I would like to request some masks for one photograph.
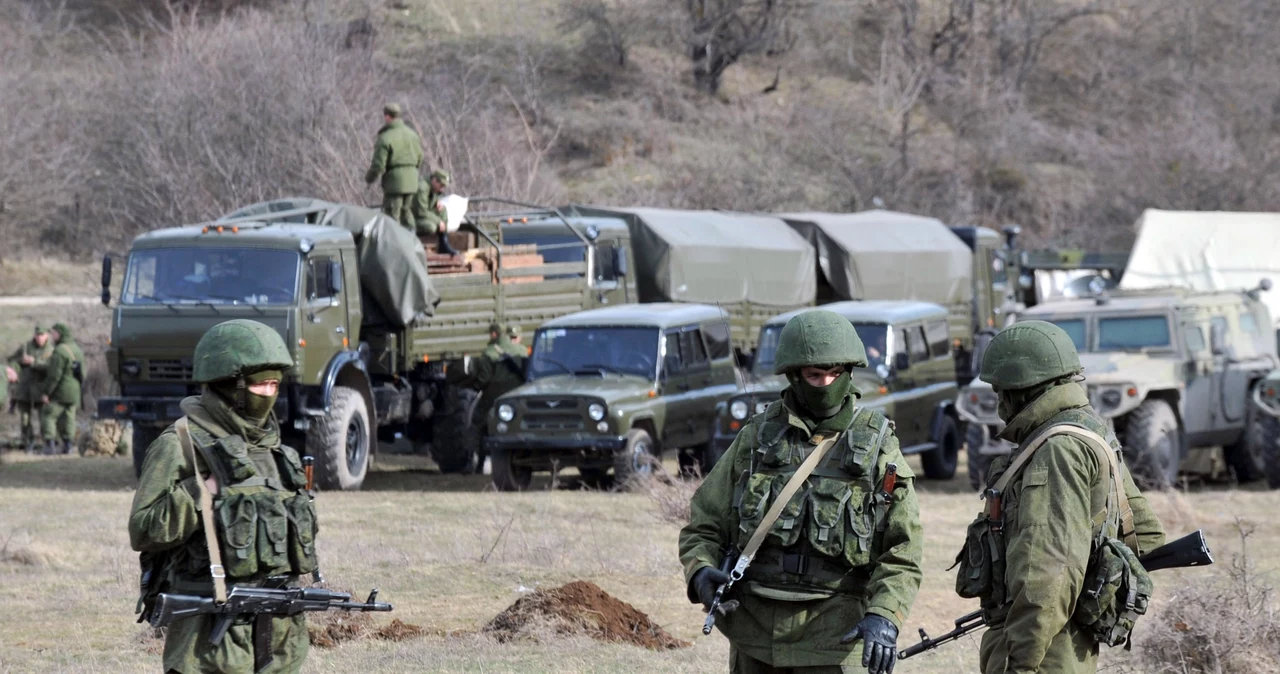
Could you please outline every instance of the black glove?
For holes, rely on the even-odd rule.
[[[695,573],[692,582],[695,593],[705,610],[709,611],[718,588],[729,581],[729,575],[713,567],[705,567]]]
[[[864,643],[862,665],[868,668],[869,674],[892,674],[897,659],[896,642],[899,630],[888,620],[876,614],[866,614],[854,629],[841,638],[840,644],[848,644],[858,639],[862,639]]]

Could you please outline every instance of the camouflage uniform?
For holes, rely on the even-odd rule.
[[[181,403],[200,462],[215,475],[218,487],[213,504],[228,586],[261,586],[269,577],[285,579],[285,586],[296,586],[298,576],[315,570],[315,512],[305,489],[305,475],[297,452],[280,443],[280,432],[271,408],[276,398],[251,394],[249,384],[281,377],[293,361],[282,340],[270,327],[241,318],[216,325],[202,338],[195,351],[195,380],[207,385],[201,395],[185,399]],[[132,548],[142,553],[143,568],[154,571],[141,599],[146,613],[158,592],[214,596],[200,510],[197,477],[172,425],[148,449],[128,524]],[[167,628],[162,665],[167,672],[254,672],[255,636],[269,625],[272,662],[260,671],[274,673],[299,672],[310,647],[305,618],[301,615],[238,619],[217,647],[207,642],[214,618],[205,616],[182,619]],[[242,535],[248,546],[235,541]]]
[[[41,415],[42,433],[47,445],[46,450],[50,454],[57,451],[56,443],[60,440],[62,453],[71,454],[76,430],[76,413],[81,404],[82,384],[84,355],[80,347],[75,341],[68,326],[59,322],[52,329],[58,335],[56,345],[49,359],[42,393],[44,405]]]
[[[21,442],[28,450],[32,449],[37,437],[41,435],[41,415],[43,411],[42,397],[48,361],[52,355],[55,345],[51,339],[46,338],[44,346],[40,346],[35,337],[14,351],[7,360],[7,365],[15,370],[19,376],[11,393],[20,416]],[[48,334],[42,327],[36,325],[35,334]],[[23,358],[30,355],[34,362],[30,364],[23,364]]]
[[[439,205],[439,200],[443,194],[434,190],[431,185],[431,178],[435,178],[447,186],[450,179],[449,174],[442,170],[434,170],[427,179],[421,181],[412,203],[412,212],[416,227],[417,235],[439,234],[441,225],[447,222],[447,209]]]
[[[880,412],[858,407],[847,366],[866,367],[865,352],[848,320],[822,310],[802,313],[788,323],[779,339],[777,370],[792,381],[781,398],[748,422],[693,496],[691,522],[680,531],[679,549],[691,602],[706,601],[698,587],[701,575],[717,570],[727,545],[741,550],[758,526],[771,502],[821,439],[839,433],[839,439],[774,524],[743,580],[735,584],[726,598],[740,601],[738,609],[717,619],[717,626],[731,642],[731,672],[864,672],[873,645],[869,637],[857,642],[855,634],[871,621],[883,625],[888,634],[874,648],[892,650],[898,628],[906,618],[921,583],[922,535],[911,473],[888,421]],[[803,366],[833,367],[846,364],[846,371],[829,386],[817,389],[798,375]],[[896,463],[899,477],[891,495],[879,495],[888,463]],[[817,403],[812,392],[832,389],[825,405]],[[876,671],[892,671],[892,656],[882,669],[871,664]]]
[[[996,607],[984,596],[984,615],[992,626],[983,636],[979,655],[983,674],[1035,672],[1071,673],[1097,671],[1098,646],[1070,618],[1080,595],[1095,533],[1105,520],[1110,469],[1085,442],[1073,436],[1055,435],[1045,442],[1006,487],[1002,497],[1005,548],[1004,605]],[[986,350],[980,376],[1000,393],[1000,417],[1008,422],[1000,437],[1024,447],[1052,426],[1067,424],[1085,428],[1107,439],[1117,455],[1141,555],[1163,544],[1164,535],[1159,522],[1123,464],[1116,436],[1090,406],[1085,391],[1075,380],[1082,370],[1072,341],[1060,328],[1042,321],[1024,321],[998,333]],[[1000,479],[1018,451],[994,460],[988,479],[988,487]]]
[[[481,398],[475,409],[473,420],[473,426],[478,429],[487,429],[487,421],[488,415],[498,397],[519,387],[524,383],[524,369],[528,354],[526,350],[512,343],[499,325],[494,324],[490,326],[491,334],[497,333],[474,363],[474,368],[471,378],[471,387],[480,392]]]
[[[397,104],[388,104],[383,112],[392,119],[379,130],[370,167],[365,176],[366,183],[371,184],[381,178],[381,185],[384,193],[383,212],[395,219],[411,231],[414,231],[414,219],[411,206],[419,187],[419,168],[424,158],[418,134],[399,119],[400,109]]]

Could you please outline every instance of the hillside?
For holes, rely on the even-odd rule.
[[[743,0],[403,0],[187,1],[166,9],[161,0],[22,0],[0,9],[0,236],[9,244],[0,255],[81,257],[116,249],[141,229],[207,218],[246,202],[296,194],[362,201],[379,199],[361,180],[384,100],[399,100],[422,132],[430,163],[452,170],[457,190],[547,203],[576,202],[764,210],[869,208],[877,198],[890,208],[934,215],[952,223],[1021,224],[1034,241],[1095,247],[1125,246],[1142,208],[1276,210],[1280,203],[1280,43],[1280,6],[1253,0],[925,0],[750,3]]]

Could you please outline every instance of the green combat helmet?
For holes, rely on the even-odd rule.
[[[849,320],[833,312],[825,310],[814,310],[801,313],[791,318],[783,328],[779,336],[775,359],[775,374],[784,374],[793,369],[809,366],[830,366],[847,364],[864,369],[868,364],[864,345]]]
[[[259,322],[245,319],[235,319],[218,324],[204,334],[197,345],[194,354],[194,380],[202,384],[240,377],[258,370],[269,369],[288,370],[293,364],[292,358],[283,340],[275,330]]]
[[[1075,346],[1068,334],[1059,327],[1049,322],[1030,320],[1017,323],[999,332],[988,345],[981,365],[980,378],[997,390],[1013,390],[1030,388],[1044,382],[1081,373],[1083,369]]]

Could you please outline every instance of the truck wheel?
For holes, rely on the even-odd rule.
[[[528,488],[531,482],[532,468],[513,465],[510,449],[492,449],[491,460],[492,482],[496,489],[503,492],[522,491]]]
[[[1280,419],[1275,418],[1268,415],[1257,415],[1262,417],[1260,425],[1261,431],[1261,448],[1268,487],[1272,489],[1280,488]]]
[[[991,455],[982,454],[980,450],[985,444],[987,440],[986,430],[981,424],[969,423],[966,429],[966,451],[969,481],[972,488],[976,491],[980,491],[986,487],[986,479],[992,459]]]
[[[473,390],[460,387],[452,387],[445,393],[446,399],[443,412],[435,422],[431,455],[443,474],[467,474],[475,472],[479,464],[480,430],[473,425],[471,412],[478,394]]]
[[[1142,489],[1164,490],[1173,487],[1176,483],[1179,466],[1182,437],[1174,411],[1165,400],[1148,399],[1130,414],[1125,432],[1124,455],[1136,483]]]
[[[614,473],[616,486],[623,488],[632,478],[645,477],[653,473],[654,464],[657,460],[654,444],[648,432],[642,429],[633,429],[628,432],[625,447],[614,452]]]
[[[329,411],[325,416],[314,420],[306,435],[306,448],[308,453],[315,458],[315,482],[320,489],[343,490],[357,490],[365,478],[369,463],[372,438],[368,409],[364,397],[357,391],[348,387],[338,386],[332,390],[332,400]]]
[[[148,448],[164,430],[148,424],[134,423],[132,425],[132,458],[136,477],[140,478]]]
[[[955,420],[949,416],[944,416],[939,436],[936,440],[937,446],[934,450],[922,454],[921,456],[925,477],[934,480],[947,480],[953,478],[957,468],[960,437]]]
[[[1246,416],[1246,424],[1240,440],[1224,448],[1224,457],[1228,465],[1234,472],[1239,483],[1246,483],[1263,479],[1267,474],[1263,445],[1264,439],[1263,418],[1270,418],[1251,409]]]

